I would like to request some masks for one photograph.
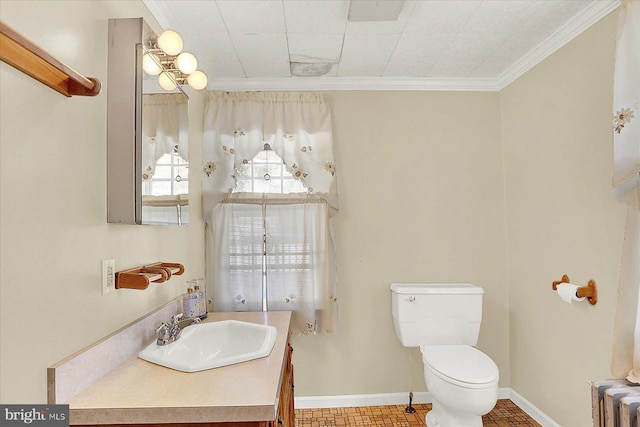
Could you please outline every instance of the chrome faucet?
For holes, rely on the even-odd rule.
[[[175,341],[179,338],[184,328],[190,325],[198,323],[202,320],[198,317],[183,317],[183,313],[173,315],[169,323],[163,322],[156,328],[157,336],[157,346],[163,346]]]

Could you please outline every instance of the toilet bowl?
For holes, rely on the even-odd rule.
[[[427,414],[426,421],[428,427],[482,427],[482,415],[490,412],[497,402],[499,371],[492,359],[473,347],[477,344],[482,314],[483,288],[467,283],[393,283],[391,287],[392,293],[392,313],[397,337],[405,347],[420,347],[423,357],[425,381],[433,399],[431,411]]]
[[[473,347],[462,345],[424,345],[420,347],[423,357],[425,381],[433,399],[431,411],[427,414],[426,423],[428,427],[482,427],[482,415],[491,411],[497,402],[499,373],[496,365],[488,356]]]

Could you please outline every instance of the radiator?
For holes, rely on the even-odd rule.
[[[592,413],[593,423],[593,427],[640,427],[640,385],[631,383],[625,380],[603,380],[591,382]]]

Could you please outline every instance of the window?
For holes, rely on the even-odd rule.
[[[292,331],[310,334],[327,329],[323,324],[323,317],[329,317],[336,300],[335,291],[335,265],[333,257],[333,245],[327,205],[323,199],[307,194],[303,184],[289,173],[280,158],[272,151],[268,149],[260,152],[236,173],[237,184],[232,196],[215,208],[215,240],[213,273],[214,279],[214,309],[228,311],[251,311],[282,310],[293,311]],[[319,286],[323,282],[334,286]]]
[[[154,168],[149,166],[143,175],[142,190],[142,214],[145,224],[188,224],[189,218],[188,195],[189,185],[188,162],[181,157],[176,146],[173,150],[161,156],[156,163]]]
[[[176,147],[169,153],[165,153],[156,163],[152,178],[143,181],[143,195],[169,195],[188,194],[189,185],[188,162],[183,159],[178,153]]]
[[[282,159],[273,152],[267,144],[264,150],[260,151],[252,161],[246,163],[240,168],[236,170],[236,175],[237,185],[233,192],[236,193],[276,193],[280,194],[297,193],[305,193],[306,191],[303,185],[300,181],[294,179],[293,175],[287,171]]]

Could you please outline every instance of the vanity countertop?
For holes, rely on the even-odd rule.
[[[137,352],[129,357],[66,401],[70,406],[70,424],[104,424],[229,422],[274,420],[277,412],[280,381],[288,338],[291,312],[235,312],[231,313],[210,313],[205,323],[230,319],[274,326],[277,330],[277,339],[270,355],[263,358],[228,366],[192,373],[185,373],[160,366],[137,358]]]

